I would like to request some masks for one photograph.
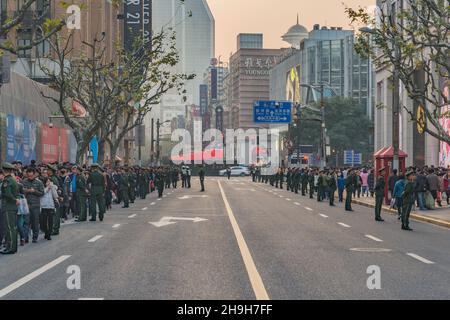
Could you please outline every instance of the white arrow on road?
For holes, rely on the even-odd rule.
[[[177,223],[171,220],[187,221],[191,221],[195,223],[209,220],[207,219],[206,219],[198,217],[193,218],[173,217],[162,217],[160,221],[156,222],[149,222],[149,224],[151,224],[156,227],[161,227]]]
[[[186,195],[182,197],[178,197],[178,199],[183,200],[193,198],[206,198],[209,196],[205,195]]]

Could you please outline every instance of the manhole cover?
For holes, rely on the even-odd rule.
[[[393,251],[391,249],[381,248],[351,248],[350,251],[365,252],[373,252],[377,253],[382,252],[389,252]]]

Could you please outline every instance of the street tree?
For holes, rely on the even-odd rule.
[[[330,144],[331,148],[336,150],[343,155],[343,151],[351,149],[366,155],[372,152],[373,148],[370,144],[370,136],[373,125],[369,118],[365,115],[365,110],[354,98],[334,97],[325,99],[325,121],[327,130],[327,134],[330,138]],[[297,134],[300,139],[298,144],[319,146],[320,142],[320,134],[321,126],[320,117],[316,112],[304,109],[301,114]],[[313,106],[319,110],[320,104]]]
[[[380,7],[375,15],[360,7],[359,9],[346,8],[346,12],[354,25],[365,28],[364,33],[357,35],[356,48],[359,54],[372,57],[378,68],[385,68],[391,71],[396,70],[400,80],[404,85],[410,99],[417,102],[421,107],[418,112],[405,105],[403,107],[409,115],[411,120],[416,123],[419,129],[442,141],[450,143],[450,134],[447,127],[443,125],[450,116],[449,99],[450,47],[450,0],[412,0],[405,1],[403,10],[392,10],[391,0],[382,0]]]
[[[49,18],[50,1],[44,1],[40,10],[35,10],[38,0],[14,0],[10,2],[14,2],[15,11],[8,11],[6,7],[0,23],[0,39],[6,39],[0,42],[0,53],[8,52],[17,55],[19,51],[26,50],[30,50],[59,32],[66,23],[63,19]],[[11,40],[8,35],[19,32],[24,29],[33,29],[30,34],[31,38],[28,44],[24,45],[19,45]],[[64,1],[60,5],[65,6]],[[5,1],[6,6],[9,3]]]

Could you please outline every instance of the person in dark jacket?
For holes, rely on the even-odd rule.
[[[372,170],[371,170],[368,176],[368,186],[371,197],[374,197],[375,179],[374,171]]]
[[[394,190],[395,184],[398,180],[398,176],[397,173],[398,173],[397,169],[394,169],[392,175],[389,177],[388,182],[388,189],[390,193],[391,199]]]
[[[199,171],[199,178],[200,180],[201,190],[199,191],[204,192],[205,190],[204,182],[205,178],[205,172],[203,166],[202,166]]]
[[[337,180],[338,194],[339,202],[343,202],[343,194],[345,187],[345,179],[343,174],[341,173],[338,179]]]
[[[422,210],[427,210],[425,203],[425,193],[428,189],[428,182],[426,176],[422,170],[418,170],[418,171],[415,182],[414,188],[415,194],[417,198],[417,203],[421,211]]]
[[[328,178],[329,196],[329,205],[331,206],[335,206],[334,204],[335,196],[335,192],[337,188],[337,185],[336,176],[335,172],[331,172],[333,173],[330,173]]]
[[[385,188],[385,183],[384,174],[385,168],[381,168],[380,170],[379,168],[379,173],[377,181],[375,187],[375,221],[381,222],[385,221],[381,218],[381,211],[384,198]]]
[[[32,242],[35,243],[37,242],[39,234],[39,219],[41,208],[40,200],[44,193],[44,186],[42,182],[37,178],[36,169],[32,167],[28,167],[26,171],[26,178],[22,181],[23,189],[29,207],[30,215],[29,214],[31,228],[32,232]],[[24,240],[27,242],[27,239]]]

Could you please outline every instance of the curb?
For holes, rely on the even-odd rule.
[[[450,229],[450,222],[434,218],[424,216],[419,214],[411,213],[410,218],[414,220],[425,222],[443,227],[448,228]],[[352,199],[352,203],[363,206],[371,208],[373,208],[376,206],[371,204]],[[382,209],[383,212],[386,212],[392,215],[396,215],[397,214],[397,210],[387,208],[383,206]]]

